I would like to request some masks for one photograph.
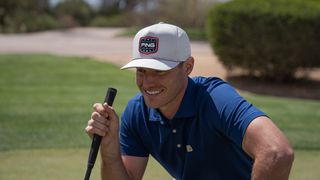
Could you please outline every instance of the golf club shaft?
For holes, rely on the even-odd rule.
[[[84,180],[89,180],[90,178],[91,172],[94,166],[96,159],[97,155],[100,145],[102,137],[96,134],[94,134],[92,141],[92,142],[88,159],[87,171],[86,172]],[[108,88],[108,90],[106,94],[104,102],[105,102],[110,106],[112,106],[114,100],[117,92],[117,90],[113,88]]]

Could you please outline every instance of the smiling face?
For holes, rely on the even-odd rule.
[[[148,107],[153,108],[158,108],[164,116],[170,119],[174,116],[179,107],[185,92],[187,86],[188,80],[188,76],[191,72],[193,67],[193,58],[189,58],[188,60],[174,68],[168,71],[159,71],[151,69],[143,68],[137,68],[136,73],[136,83],[142,94],[145,102]]]

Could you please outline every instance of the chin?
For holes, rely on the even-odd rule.
[[[148,100],[147,101],[145,97],[144,100],[144,101],[147,107],[150,108],[156,108],[154,109],[159,108],[159,105],[157,103],[153,103]]]
[[[159,106],[155,104],[146,102],[145,103],[148,108],[155,108],[153,109],[159,108]]]

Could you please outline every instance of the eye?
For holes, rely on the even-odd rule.
[[[158,75],[165,75],[167,71],[163,71],[157,70],[154,72]]]
[[[138,68],[136,71],[139,73],[145,73],[147,71],[141,68]]]

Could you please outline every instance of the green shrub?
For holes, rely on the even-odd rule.
[[[18,33],[31,32],[45,30],[51,29],[59,27],[59,23],[53,17],[48,14],[41,13],[41,14],[35,11],[16,10],[15,12],[7,16],[6,15],[5,21],[2,28],[1,27],[1,32],[6,33]]]
[[[320,67],[320,5],[319,1],[313,0],[234,0],[229,2],[216,5],[210,11],[207,24],[207,31],[210,43],[222,63],[228,68],[239,67],[247,70],[250,74],[281,81],[292,79],[296,71],[301,68],[305,68]]]
[[[93,21],[90,22],[90,26],[103,27],[124,27],[128,26],[128,22],[125,21],[125,16],[122,14],[118,15],[108,16],[98,16],[91,20]]]
[[[58,27],[58,23],[52,15],[50,9],[49,0],[40,0],[42,1],[36,0],[0,0],[0,33],[19,33],[37,31],[50,29]]]
[[[60,2],[55,9],[56,16],[64,27],[71,27],[81,25],[79,26],[84,26],[88,25],[93,15],[93,12],[91,8],[85,1],[81,0],[66,0],[61,2]]]

